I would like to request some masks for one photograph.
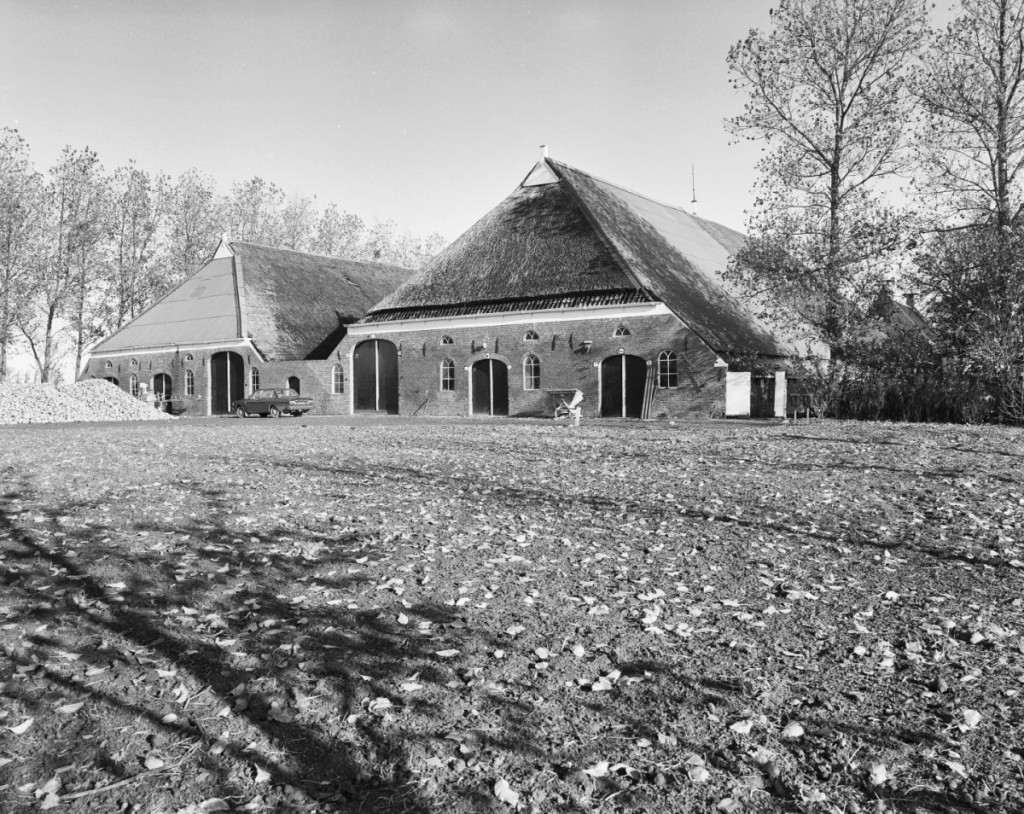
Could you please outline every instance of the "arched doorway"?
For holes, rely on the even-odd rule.
[[[471,391],[472,395],[471,414],[478,415],[507,416],[509,409],[509,400],[506,362],[495,359],[483,359],[474,363],[471,369]]]
[[[170,375],[163,373],[155,375],[153,381],[153,394],[157,401],[169,401],[172,397],[172,381]]]
[[[228,414],[231,410],[231,405],[233,401],[244,398],[244,363],[242,358],[239,354],[228,351],[212,354],[210,359],[211,393],[211,414],[216,415]]]
[[[301,394],[300,383],[299,377],[295,376],[289,376],[287,380],[287,386],[298,394]]]
[[[606,358],[601,364],[601,417],[642,418],[647,368],[647,363],[640,357],[620,354]]]
[[[352,365],[353,402],[355,411],[375,411],[397,414],[399,405],[398,380],[398,355],[396,346],[391,341],[372,339],[360,343],[354,348]]]

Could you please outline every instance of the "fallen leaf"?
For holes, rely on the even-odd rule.
[[[520,795],[510,787],[507,781],[502,778],[495,783],[494,790],[494,795],[501,801],[514,807],[518,805]]]
[[[584,773],[592,777],[598,778],[606,776],[609,772],[610,763],[606,761],[601,761],[584,770]]]
[[[742,735],[749,734],[753,727],[754,721],[749,719],[734,722],[729,728],[732,731]]]
[[[155,770],[164,767],[165,763],[162,759],[152,754],[148,754],[144,760],[144,765],[147,770]]]
[[[7,727],[10,731],[16,735],[21,735],[28,731],[28,729],[34,724],[34,718],[30,717],[20,724],[13,727]]]
[[[86,702],[82,701],[81,702],[71,703],[60,706],[55,710],[59,713],[64,714],[72,714],[80,710]]]
[[[230,811],[230,805],[224,800],[220,798],[210,798],[199,803],[200,809],[204,812],[211,812]]]
[[[804,727],[798,722],[792,721],[784,727],[780,737],[787,739],[800,739],[805,733]]]
[[[447,650],[437,651],[436,655],[441,658],[451,658],[459,655],[460,651],[456,649],[445,649]]]
[[[982,717],[978,711],[967,708],[961,709],[966,728],[970,729],[974,729],[980,724]]]
[[[888,778],[888,773],[885,764],[881,763],[872,763],[869,769],[869,779],[872,785],[880,785],[886,782]]]
[[[259,784],[267,782],[271,779],[271,773],[264,769],[263,767],[256,765],[255,767],[256,771],[254,781],[255,783]]]

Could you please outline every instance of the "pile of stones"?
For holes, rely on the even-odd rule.
[[[56,387],[49,384],[0,384],[0,424],[47,423],[113,421],[168,420],[169,415],[156,409],[152,405],[135,398],[115,385],[104,380],[93,379]]]

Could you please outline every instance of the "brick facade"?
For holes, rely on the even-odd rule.
[[[642,358],[656,368],[661,351],[673,351],[678,357],[678,387],[654,389],[650,416],[702,418],[723,413],[725,394],[724,368],[716,366],[717,356],[674,315],[663,315],[547,322],[542,320],[483,327],[453,327],[441,325],[429,329],[393,331],[389,325],[365,326],[359,335],[345,337],[328,360],[263,361],[252,347],[216,347],[190,351],[185,349],[91,357],[81,378],[117,378],[119,387],[129,393],[131,374],[152,391],[155,376],[162,373],[172,378],[172,409],[185,415],[210,415],[210,356],[222,350],[234,350],[244,362],[244,393],[252,392],[252,368],[258,369],[260,388],[286,388],[290,376],[299,377],[301,394],[314,399],[313,415],[347,415],[351,412],[352,349],[370,336],[393,342],[399,350],[399,414],[411,416],[470,416],[470,368],[476,361],[490,357],[508,366],[509,416],[551,416],[549,389],[580,389],[584,394],[582,416],[595,418],[600,416],[600,362],[621,352]],[[531,391],[524,388],[524,360],[533,354],[540,362],[540,388]],[[441,362],[447,358],[454,363],[454,390],[441,390]],[[334,366],[342,367],[341,393],[334,393]],[[193,372],[194,394],[185,394],[186,370]],[[621,325],[630,335],[613,335]],[[451,345],[441,345],[444,335],[452,338]],[[539,338],[525,339],[531,329]]]
[[[252,348],[232,346],[198,350],[182,349],[144,352],[128,355],[98,355],[90,359],[80,378],[116,378],[119,388],[131,393],[131,375],[152,393],[155,377],[161,374],[169,375],[172,385],[172,410],[185,415],[201,416],[210,415],[210,356],[222,350],[231,350],[241,357],[244,367],[244,391],[247,396],[252,390],[252,369],[258,369],[260,388],[287,388],[289,376],[299,377],[301,393],[314,399],[314,414],[349,414],[347,379],[342,394],[332,393],[334,361],[304,361],[264,362]],[[188,370],[193,374],[193,395],[186,394],[186,379]]]
[[[333,356],[344,360],[348,388],[353,347],[370,337],[393,342],[399,349],[399,413],[405,415],[465,416],[470,414],[470,367],[480,359],[492,358],[508,365],[509,416],[551,416],[552,404],[546,389],[580,389],[584,394],[583,417],[600,416],[600,366],[602,359],[621,353],[638,356],[657,367],[660,352],[674,351],[678,358],[678,387],[654,389],[650,417],[706,417],[724,410],[724,368],[716,366],[717,356],[673,314],[660,315],[549,322],[537,321],[482,327],[439,326],[435,328],[395,331],[396,324],[367,325],[344,339]],[[540,388],[533,390],[524,389],[524,361],[531,354],[540,361]],[[441,362],[447,358],[454,362],[455,373],[454,390],[441,390]],[[628,336],[613,336],[619,326],[629,329]],[[529,330],[536,331],[539,339],[524,339]],[[446,334],[453,340],[451,345],[440,344]]]

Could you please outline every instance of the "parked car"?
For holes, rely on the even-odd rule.
[[[248,398],[234,401],[231,406],[236,415],[241,418],[254,414],[262,416],[278,417],[284,414],[299,416],[311,410],[313,406],[313,399],[302,397],[293,389],[284,389],[263,389],[254,391]]]

